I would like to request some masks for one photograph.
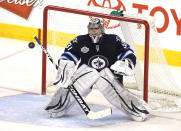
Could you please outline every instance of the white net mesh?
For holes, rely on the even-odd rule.
[[[149,53],[149,90],[148,95],[149,93],[148,101],[152,109],[156,111],[163,111],[168,112],[173,111],[177,111],[181,110],[179,102],[181,94],[181,91],[174,80],[169,70],[160,42],[158,38],[158,35],[156,31],[154,19],[151,17],[146,16],[144,17],[141,15],[131,15],[131,17],[134,17],[144,19],[148,21],[150,25],[150,41],[149,48],[150,46]],[[138,86],[138,90],[142,91],[143,89],[142,79],[143,73],[143,60],[142,56],[144,56],[144,52],[141,48],[140,43],[142,43],[144,39],[140,39],[144,33],[143,27],[139,25],[131,24],[125,22],[121,22],[121,27],[123,31],[125,40],[129,43],[133,43],[132,47],[137,55],[138,59],[135,74],[136,81],[135,90]],[[135,93],[140,95],[141,96],[143,95],[139,93]],[[127,16],[130,17],[129,13]],[[133,88],[133,83],[132,86]]]
[[[133,15],[127,14],[124,16],[137,18],[142,19],[146,19],[150,24],[150,35],[149,66],[149,103],[152,109],[158,111],[177,111],[181,109],[180,107],[181,105],[179,102],[181,96],[181,92],[172,77],[169,71],[167,63],[156,32],[154,23],[154,19],[151,17],[144,17],[141,15]],[[89,16],[80,15],[76,14],[50,10],[48,12],[48,24],[47,35],[48,33],[47,42],[47,49],[50,54],[54,60],[58,60],[58,59],[63,51],[63,49],[72,39],[78,35],[87,33],[87,25],[90,18]],[[145,29],[144,25],[134,23],[111,20],[100,18],[105,22],[106,27],[105,31],[106,33],[115,34],[119,35],[121,38],[129,44],[135,52],[137,56],[137,63],[135,71],[135,77],[124,77],[124,85],[129,88],[132,92],[141,97],[143,96],[144,62],[144,56],[145,34]],[[56,75],[56,71],[51,63],[47,60],[47,87],[54,81]],[[97,12],[105,12],[109,15],[112,11],[98,8],[100,9],[91,9],[91,11]]]

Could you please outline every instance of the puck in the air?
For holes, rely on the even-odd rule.
[[[28,45],[29,48],[34,48],[35,46],[34,42],[30,42]]]

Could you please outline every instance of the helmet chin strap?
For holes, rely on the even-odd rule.
[[[101,33],[100,35],[94,34],[90,35],[92,34],[88,35],[91,37],[93,43],[98,43],[100,38],[102,35]]]

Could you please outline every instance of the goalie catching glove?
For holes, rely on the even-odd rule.
[[[116,74],[118,74],[126,76],[130,76],[134,75],[134,65],[132,61],[130,59],[126,58],[127,59],[121,60],[116,61],[113,65],[112,64],[110,68],[115,71],[113,72]]]

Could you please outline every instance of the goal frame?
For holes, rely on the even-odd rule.
[[[131,22],[139,24],[143,24],[145,27],[145,39],[144,44],[145,42],[144,57],[144,79],[143,88],[144,86],[143,93],[143,98],[147,103],[148,101],[148,83],[149,63],[149,45],[150,31],[150,27],[148,21],[140,19],[135,18],[131,18],[127,17],[117,16],[101,13],[89,11],[82,10],[69,8],[62,7],[50,5],[49,5],[45,7],[43,13],[43,45],[46,50],[47,48],[47,29],[48,21],[47,23],[48,17],[48,11],[51,10],[64,12],[77,14],[82,15],[91,16],[100,17],[108,19],[116,20],[121,21]],[[46,94],[46,63],[47,59],[45,54],[42,51],[42,86],[41,94],[44,95]]]

